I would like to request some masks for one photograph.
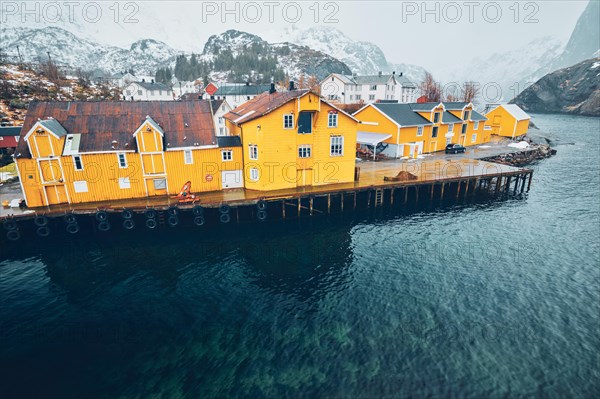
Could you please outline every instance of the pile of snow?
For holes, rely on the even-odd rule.
[[[483,145],[479,146],[479,148],[491,148],[491,146],[487,145]]]
[[[521,149],[524,149],[529,147],[529,143],[528,143],[524,141],[520,141],[522,142],[512,143],[508,144],[509,148],[510,147]]]
[[[15,174],[8,172],[0,172],[0,181],[3,181],[7,180],[16,176]]]

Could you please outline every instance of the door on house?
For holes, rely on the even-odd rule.
[[[142,159],[144,171],[144,174],[148,175],[157,174],[165,174],[165,167],[163,157],[161,153],[153,153],[151,154],[142,154]]]
[[[436,152],[437,148],[437,142],[431,142],[430,145],[430,150],[428,151],[432,152]]]
[[[297,171],[297,186],[301,187],[306,186],[312,186],[313,181],[312,180],[313,174],[313,170],[311,169],[300,169],[298,170]]]
[[[242,170],[232,170],[230,171],[222,171],[222,188],[225,189],[236,188],[240,188],[244,187],[243,176]]]
[[[466,137],[465,135],[461,135],[459,140],[459,144],[464,146],[465,144]]]
[[[64,185],[50,185],[45,187],[46,196],[48,200],[48,205],[64,203],[69,202],[66,194],[66,190]]]
[[[62,180],[62,174],[60,165],[58,159],[50,159],[46,160],[39,160],[39,166],[43,180],[42,183],[58,182]]]

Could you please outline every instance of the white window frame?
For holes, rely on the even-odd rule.
[[[185,150],[183,151],[184,155],[184,164],[189,165],[194,163],[193,160],[193,155],[192,150]]]
[[[473,127],[474,130],[478,130],[479,128],[479,121],[475,121]]]
[[[343,156],[344,154],[344,136],[330,136],[330,156],[332,157],[336,157]]]
[[[118,152],[120,153],[117,153],[117,156],[119,168],[124,169],[128,167],[127,156],[126,158],[126,153],[122,152]],[[122,159],[121,160],[121,155],[124,158]]]
[[[250,144],[248,147],[249,153],[249,159],[252,160],[258,160],[258,147],[259,146]]]
[[[89,192],[87,181],[83,180],[85,181],[75,181],[73,182],[74,192],[77,193],[85,193]]]
[[[328,127],[331,128],[337,128],[338,126],[338,114],[336,113],[332,113],[328,114]]]
[[[122,177],[118,179],[118,184],[120,189],[130,189],[131,187],[131,183],[129,177]]]
[[[287,130],[290,130],[294,128],[294,114],[284,114],[283,117],[283,128]],[[288,128],[288,122],[290,122],[290,126]],[[289,117],[289,121],[288,119]]]
[[[419,126],[418,125],[417,130],[416,136],[419,137],[423,136],[424,128],[424,126]]]
[[[468,130],[468,126],[467,123],[464,123],[461,128],[461,134],[467,134]]]
[[[84,170],[84,167],[82,159],[80,155],[73,155],[72,157],[75,171],[80,171]],[[77,160],[79,160],[79,164],[80,166],[78,169],[77,164]]]
[[[302,158],[304,159],[313,157],[312,156],[312,145],[308,144],[303,144],[305,145],[299,145],[298,148],[298,158]]]
[[[454,123],[450,123],[448,126],[448,133],[453,133],[454,129]]]
[[[435,113],[434,111],[433,122],[434,123],[440,123],[442,118],[441,112],[437,111]],[[436,115],[437,117],[437,122],[436,119]]]
[[[437,126],[435,126],[432,128],[431,135],[432,140],[433,138],[437,138],[439,135],[439,127]],[[435,131],[435,136],[434,134]]]
[[[374,94],[370,94],[369,96],[369,100],[375,100],[375,95]]]
[[[465,121],[469,120],[469,119],[471,115],[470,116],[470,112],[469,110],[465,110],[463,114],[463,118]]]
[[[257,168],[250,168],[250,180],[253,181],[258,181],[260,177],[259,169]]]
[[[471,143],[475,143],[477,140],[477,133],[473,133],[475,134],[472,134],[471,141]]]
[[[233,151],[231,150],[223,150],[221,151],[222,161],[225,162],[229,162],[233,160]]]

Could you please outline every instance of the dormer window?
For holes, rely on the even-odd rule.
[[[439,123],[440,119],[440,117],[441,113],[439,112],[435,112],[437,113],[434,113],[433,123]]]
[[[126,154],[124,153],[117,153],[118,158],[119,168],[127,168],[127,163]]]
[[[466,121],[469,120],[470,116],[470,112],[469,110],[465,110],[464,113],[464,118],[462,118]]]

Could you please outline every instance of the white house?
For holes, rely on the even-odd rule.
[[[261,94],[270,90],[270,85],[255,85],[248,83],[212,83],[207,86],[203,99],[226,100],[231,107],[235,108]]]
[[[378,75],[370,75],[366,76],[356,75],[345,75],[334,73],[331,74],[320,83],[321,91],[321,95],[325,98],[332,101],[338,101],[345,104],[362,102],[367,103],[372,103],[380,101],[396,101],[400,103],[414,103],[417,86],[400,73],[384,74],[380,71]]]
[[[202,79],[198,79],[191,81],[180,81],[173,77],[172,82],[173,91],[176,97],[179,98],[186,94],[190,93],[195,94],[200,94],[203,87]]]
[[[152,80],[151,82],[142,81],[138,82],[133,82],[123,88],[123,95],[125,100],[138,101],[144,100],[149,101],[170,100],[174,100],[172,90],[162,83],[156,83]]]
[[[215,133],[217,137],[225,136],[229,136],[230,134],[225,122],[224,115],[233,109],[229,104],[227,100],[216,100],[213,107],[214,113],[214,119]]]

